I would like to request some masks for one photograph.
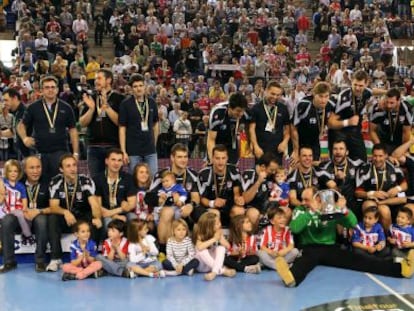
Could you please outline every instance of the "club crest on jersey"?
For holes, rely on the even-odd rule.
[[[352,168],[350,169],[349,170],[349,174],[353,176],[355,175],[355,170],[356,169]]]
[[[59,192],[59,198],[65,199],[66,197],[65,192]]]
[[[317,122],[316,118],[310,118],[309,121],[310,124],[316,124]]]
[[[228,188],[232,188],[232,181],[227,181],[226,186]]]
[[[395,174],[391,174],[390,177],[391,181],[394,182],[396,181],[396,175]]]
[[[262,184],[262,192],[266,192],[267,191],[267,187],[266,184]]]
[[[192,183],[191,182],[187,182],[186,185],[186,190],[189,191],[192,189]]]
[[[384,125],[389,125],[389,120],[388,119],[384,119],[384,123],[383,121]]]
[[[405,116],[400,116],[399,118],[400,122],[404,122]]]
[[[82,199],[82,192],[76,192],[76,199],[79,201],[83,200]]]
[[[220,127],[221,130],[226,130],[227,126],[226,124],[222,124]]]

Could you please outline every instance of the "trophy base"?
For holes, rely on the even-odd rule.
[[[322,221],[329,221],[339,219],[345,216],[344,215],[343,213],[332,213],[330,214],[324,214],[320,216],[320,217]]]

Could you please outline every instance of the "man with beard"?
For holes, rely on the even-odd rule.
[[[385,145],[389,154],[396,149],[396,148],[409,140],[411,135],[412,114],[411,107],[409,103],[401,99],[400,91],[396,88],[388,89],[385,99],[383,103],[379,102],[373,106],[372,111],[369,115],[369,131],[372,142],[375,144],[381,143]]]
[[[91,96],[85,93],[83,95],[83,101],[85,105],[80,117],[79,122],[82,127],[87,127],[88,131],[88,139],[87,160],[90,176],[94,177],[98,173],[104,171],[106,154],[108,150],[119,146],[118,135],[118,118],[119,106],[124,96],[112,90],[113,75],[111,71],[106,69],[100,69],[97,74],[95,79],[96,95]]]
[[[265,98],[260,102],[252,107],[250,114],[251,114],[251,121],[249,125],[249,133],[255,157],[259,159],[264,153],[271,152],[277,156],[278,162],[281,166],[284,153],[287,149],[290,137],[289,118],[289,113],[286,106],[279,101],[283,94],[283,88],[276,81],[272,80],[267,84],[265,92]]]
[[[401,169],[395,166],[387,160],[388,156],[385,146],[377,143],[373,148],[372,153],[372,162],[364,165],[357,172],[355,197],[365,200],[362,206],[363,210],[371,206],[377,206],[381,217],[381,222],[384,228],[389,228],[392,222],[392,215],[396,215],[398,205],[404,204],[406,200],[401,194],[407,190],[407,183],[404,175]]]
[[[326,125],[331,114],[334,110],[334,103],[330,99],[330,87],[328,83],[324,82],[318,82],[314,87],[312,91],[312,95],[304,97],[295,107],[293,114],[293,119],[291,128],[291,132],[293,147],[292,157],[295,162],[297,160],[299,147],[304,145],[311,146],[313,151],[313,157],[314,161],[319,161],[321,152],[320,144],[320,140],[324,133]]]
[[[268,204],[270,193],[273,187],[274,179],[274,175],[278,167],[277,159],[273,153],[266,153],[257,160],[256,168],[252,169],[248,169],[244,171],[242,175],[243,185],[243,198],[248,208],[247,215],[254,226],[257,226],[261,215],[265,215]]]
[[[334,189],[340,192],[346,199],[348,208],[352,210],[357,216],[361,214],[357,209],[354,194],[356,186],[356,176],[358,168],[364,163],[360,160],[354,161],[348,158],[348,150],[344,140],[336,140],[333,144],[332,159],[320,164],[321,176],[321,185],[323,185],[327,188]]]
[[[360,70],[360,71],[355,72],[352,78],[352,86],[339,93],[334,113],[331,114],[328,121],[328,128],[336,131],[331,133],[335,136],[330,138],[330,140],[335,139],[340,137],[345,140],[347,146],[349,151],[349,157],[353,160],[360,159],[365,162],[367,161],[367,154],[364,141],[362,134],[362,128],[361,126],[364,114],[367,114],[367,105],[372,96],[380,94],[382,93],[377,91],[375,93],[371,90],[367,88],[369,76],[365,71]]]
[[[229,159],[229,163],[233,164],[237,164],[239,157],[239,142],[238,138],[240,123],[247,123],[249,117],[246,113],[247,105],[246,97],[240,93],[235,93],[230,96],[228,103],[222,103],[218,104],[211,110],[209,122],[209,127],[207,139],[207,149],[209,160],[212,161],[212,152],[215,145],[221,144],[226,147]]]
[[[18,91],[12,88],[10,88],[3,92],[3,98],[5,107],[9,109],[10,112],[14,115],[13,124],[12,128],[1,131],[1,137],[13,138],[15,150],[17,154],[18,159],[21,159],[30,155],[30,149],[25,146],[19,135],[17,135],[17,125],[23,117],[26,110],[26,108],[21,101],[21,97]]]

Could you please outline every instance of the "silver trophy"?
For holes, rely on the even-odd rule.
[[[319,198],[321,206],[320,213],[321,211],[321,220],[325,221],[332,220],[340,218],[344,216],[344,211],[346,208],[337,206],[336,202],[342,195],[338,191],[331,189],[324,190],[320,190],[314,194],[314,199]]]

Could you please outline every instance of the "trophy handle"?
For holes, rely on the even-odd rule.
[[[335,208],[336,202],[334,195],[335,193],[338,197],[338,199],[342,197],[343,197],[337,190],[331,189],[326,189],[324,190],[320,190],[315,193],[313,197],[315,199],[319,196],[322,202],[320,203],[325,204],[326,204],[327,210],[326,208],[326,213],[322,213],[321,218],[323,221],[327,221],[337,219],[343,217],[344,214],[339,210]],[[329,202],[325,201],[327,197],[331,197],[333,201]]]
[[[332,192],[338,196],[338,198],[343,197],[343,195],[341,193],[334,189],[323,189],[325,190],[320,190],[315,193],[313,197],[313,199],[317,199],[315,198],[317,197],[324,193],[330,193]]]

